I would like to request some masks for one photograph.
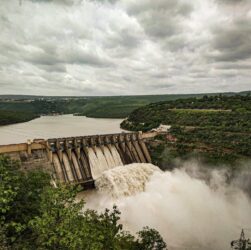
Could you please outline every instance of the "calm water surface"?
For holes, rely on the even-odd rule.
[[[44,116],[34,120],[28,122],[17,124],[4,126],[0,126],[0,145],[25,142],[29,139],[41,138],[44,139],[59,137],[64,137],[79,136],[101,134],[117,133],[123,131],[120,128],[121,119],[103,119],[89,118],[81,116],[65,115],[60,116]]]

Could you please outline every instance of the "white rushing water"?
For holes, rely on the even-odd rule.
[[[104,154],[108,164],[110,167],[110,168],[114,168],[116,165],[115,161],[108,147],[105,146],[104,149]]]
[[[95,184],[97,188],[100,192],[108,194],[113,197],[118,198],[124,196],[130,196],[140,192],[144,191],[146,183],[148,182],[151,176],[155,171],[160,171],[157,167],[151,164],[141,164],[136,163],[127,165],[123,166],[120,166],[105,172],[96,180]]]
[[[87,149],[88,155],[92,176],[95,180],[96,179],[102,174],[102,169],[100,165],[99,160],[96,155],[96,154],[93,149],[94,148],[89,148]]]
[[[125,227],[124,229],[128,230],[134,233],[140,230],[145,226],[149,226],[158,230],[164,238],[167,243],[169,250],[180,249],[203,249],[218,250],[229,249],[231,240],[238,238],[242,227],[251,227],[251,202],[248,196],[240,189],[236,186],[226,184],[223,173],[216,171],[208,173],[207,180],[195,177],[195,171],[189,172],[185,168],[177,169],[171,172],[160,172],[157,167],[150,164],[133,164],[128,166],[118,167],[104,172],[96,182],[96,184],[99,190],[81,194],[79,195],[87,201],[86,207],[101,211],[116,204],[122,213],[121,216],[121,222]]]
[[[69,160],[67,155],[64,151],[63,154],[63,163],[66,171],[67,177],[68,175],[68,179],[70,182],[74,181],[74,177],[72,172]]]
[[[87,148],[90,164],[92,175],[94,180],[98,179],[103,173],[107,170],[113,169],[115,167],[124,165],[123,164],[121,158],[115,146],[111,145],[109,145],[109,149],[107,146],[91,148]]]
[[[115,166],[119,166],[123,165],[123,163],[119,154],[115,146],[114,145],[110,145],[109,148],[111,151],[112,157],[114,160]]]
[[[37,119],[28,122],[10,125],[4,126],[0,126],[0,145],[25,142],[29,139],[35,139],[40,138],[44,139],[53,138],[66,137],[79,136],[101,134],[106,134],[117,133],[121,132],[120,125],[123,119],[101,119],[89,118],[81,116],[65,115],[58,116],[43,116]]]

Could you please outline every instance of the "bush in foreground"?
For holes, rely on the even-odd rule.
[[[99,213],[93,210],[87,210],[83,213],[84,201],[76,202],[77,188],[62,185],[57,188],[53,188],[50,184],[50,177],[45,173],[38,171],[33,171],[24,173],[18,169],[18,164],[5,157],[0,157],[0,231],[1,235],[0,240],[0,249],[66,249],[114,250],[126,249],[133,250],[150,250],[155,249],[157,250],[166,249],[166,245],[159,233],[155,230],[147,227],[140,231],[136,237],[127,232],[123,231],[123,226],[119,223],[120,213],[116,206],[111,211],[107,209],[103,213]]]

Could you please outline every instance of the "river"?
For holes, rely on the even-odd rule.
[[[102,134],[117,133],[123,131],[120,127],[121,119],[110,119],[92,118],[88,118],[83,116],[63,115],[58,116],[43,116],[37,119],[28,122],[11,125],[4,126],[0,126],[0,145],[19,143],[25,142],[29,139],[44,139],[62,137],[80,136],[89,135]]]

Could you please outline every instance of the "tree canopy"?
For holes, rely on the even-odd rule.
[[[154,229],[146,227],[135,236],[123,230],[123,225],[119,223],[120,217],[120,212],[115,205],[112,210],[105,209],[101,214],[94,210],[84,210],[84,201],[76,202],[76,196],[79,190],[78,187],[61,185],[56,188],[50,185],[50,176],[40,171],[32,171],[25,173],[19,170],[18,163],[11,160],[5,157],[0,157],[0,245],[0,249],[53,249],[72,250],[76,249],[95,250],[155,250],[166,249],[166,244],[159,233]]]

